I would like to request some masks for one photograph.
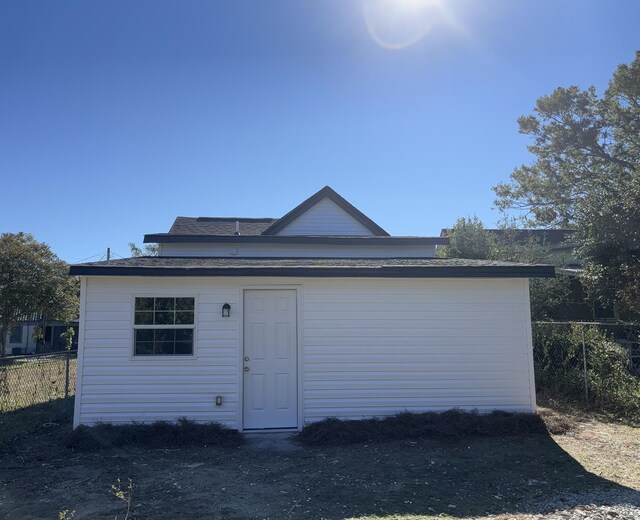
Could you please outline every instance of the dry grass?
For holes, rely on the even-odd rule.
[[[27,357],[11,362],[6,359],[0,361],[0,412],[9,412],[31,406],[59,399],[65,397],[66,361],[64,354],[60,355]],[[69,367],[69,395],[75,395],[75,380],[77,360],[72,358]]]
[[[44,431],[55,425],[68,423],[73,413],[77,359],[71,358],[69,366],[69,398],[65,400],[66,357],[63,352],[62,355],[32,356],[16,360],[0,359],[0,450],[10,447],[16,439]]]
[[[625,424],[631,426],[640,427],[640,419],[637,415],[615,412],[597,407],[585,405],[584,400],[572,400],[555,397],[546,393],[542,393],[537,396],[539,409],[547,409],[552,410],[562,416],[571,418],[575,421],[577,417],[580,421],[592,420],[607,423]]]
[[[576,429],[567,435],[554,437],[557,444],[570,455],[581,463],[586,470],[601,477],[640,491],[640,428],[615,422],[606,422],[590,419],[580,423]]]
[[[549,433],[556,435],[564,435],[572,432],[576,430],[583,419],[576,415],[561,413],[556,410],[551,408],[539,407],[537,414],[544,423]]]

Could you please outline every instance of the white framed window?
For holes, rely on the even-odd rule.
[[[195,306],[195,297],[146,297],[135,297],[134,310],[134,341],[133,350],[134,356],[192,356],[194,352]]]

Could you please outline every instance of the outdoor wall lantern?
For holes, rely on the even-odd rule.
[[[222,316],[223,318],[227,318],[230,317],[230,308],[231,310],[230,304],[226,303],[222,306]]]

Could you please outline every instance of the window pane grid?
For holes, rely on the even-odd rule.
[[[135,329],[135,355],[192,355],[193,351],[193,328],[185,329]]]
[[[172,297],[135,297],[135,308],[134,325],[190,325],[194,324],[194,317],[195,303],[194,298],[180,297],[176,298]]]
[[[136,297],[134,311],[134,355],[139,356],[167,355],[176,356],[193,354],[193,343],[195,311],[195,299],[191,297]]]

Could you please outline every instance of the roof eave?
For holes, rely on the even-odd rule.
[[[304,235],[182,235],[166,233],[144,235],[144,243],[268,243],[320,244],[356,244],[381,243],[411,245],[449,245],[449,238],[443,237],[407,237],[385,236],[336,236]]]
[[[549,278],[555,277],[554,266],[484,266],[480,267],[462,266],[447,266],[433,267],[411,266],[357,267],[235,267],[228,268],[214,267],[152,267],[130,266],[125,267],[72,265],[69,274],[76,276],[201,276],[215,277],[232,276],[309,277],[343,277],[376,278]]]

